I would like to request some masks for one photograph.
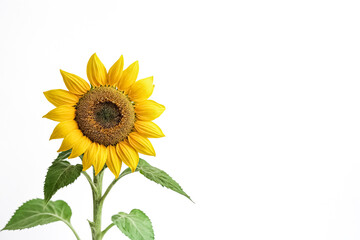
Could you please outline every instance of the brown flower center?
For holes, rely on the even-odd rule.
[[[96,105],[94,109],[94,115],[95,119],[102,127],[106,128],[110,128],[115,126],[119,124],[121,120],[121,113],[117,105],[111,102],[104,102]]]
[[[115,145],[125,139],[131,132],[134,126],[135,118],[134,107],[128,98],[120,91],[115,89],[116,88],[102,86],[92,89],[81,97],[76,107],[76,111],[75,120],[78,124],[79,128],[85,136],[86,136],[92,141],[106,146],[111,145]]]

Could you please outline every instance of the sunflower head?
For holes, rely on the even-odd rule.
[[[123,55],[108,71],[97,56],[93,53],[87,65],[87,75],[91,86],[83,79],[76,75],[60,70],[65,84],[68,90],[57,89],[44,92],[46,99],[56,107],[43,117],[59,122],[51,135],[50,139],[64,139],[58,151],[73,149],[69,158],[74,158],[83,154],[83,171],[93,166],[97,175],[106,165],[117,178],[120,173],[122,162],[130,167],[134,172],[139,160],[139,153],[152,156],[156,156],[154,149],[148,138],[158,138],[164,136],[160,128],[152,121],[161,115],[166,107],[152,100],[148,100],[152,93],[154,88],[152,76],[147,78],[136,81],[139,70],[139,65],[137,61],[124,70]]]
[[[104,86],[100,86],[93,89],[85,94],[79,101],[75,108],[75,120],[78,124],[79,128],[85,136],[86,136],[92,141],[107,146],[116,144],[126,139],[133,130],[135,121],[135,114],[134,107],[129,98],[124,93],[117,90],[116,88]]]

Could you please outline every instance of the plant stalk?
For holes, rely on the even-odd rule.
[[[79,236],[73,227],[71,223],[66,221],[67,222],[64,222],[72,231],[74,234],[77,240],[80,240],[80,237]]]
[[[91,178],[87,173],[86,171],[82,171],[82,173],[86,178],[90,185],[92,190],[92,192],[96,192],[97,190]]]
[[[95,176],[95,171],[93,181],[96,191],[93,191],[93,223],[91,223],[92,235],[92,239],[95,240],[102,240],[102,236],[101,223],[103,202],[102,199],[102,182],[103,180],[104,168],[99,174]]]
[[[109,230],[116,224],[112,223],[106,228],[106,229],[102,231],[102,236],[104,236],[107,232]]]
[[[103,202],[111,190],[112,188],[117,182],[118,181],[123,177],[131,173],[133,173],[129,170],[128,172],[128,169],[124,171],[119,175],[119,177],[114,179],[108,187],[102,197],[102,200]]]
[[[112,222],[105,230],[101,231],[102,212],[103,204],[107,195],[115,184],[119,180],[123,177],[131,173],[131,170],[126,170],[121,173],[120,176],[111,183],[106,190],[104,194],[102,194],[102,185],[104,172],[104,168],[99,174],[95,176],[95,170],[93,175],[93,179],[85,172],[83,172],[84,176],[86,177],[89,182],[91,186],[93,198],[93,222],[89,221],[92,233],[92,240],[102,240],[107,231],[115,225]]]

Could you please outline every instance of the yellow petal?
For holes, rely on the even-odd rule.
[[[114,64],[109,70],[108,77],[108,84],[112,86],[117,85],[117,84],[120,80],[123,70],[124,60],[122,54],[121,56]]]
[[[103,64],[97,56],[95,52],[90,58],[87,65],[87,76],[91,84],[94,86],[106,85],[107,81],[107,74],[105,66]]]
[[[128,95],[132,101],[137,102],[143,101],[148,99],[151,95],[153,92],[154,88],[153,81],[153,77],[149,77],[144,79],[139,80],[132,85],[129,91]]]
[[[140,153],[147,155],[153,156],[157,155],[155,153],[155,151],[151,143],[147,138],[140,135],[140,134],[136,132],[133,132],[129,134],[128,139],[130,144],[134,149]]]
[[[115,176],[115,178],[118,178],[120,173],[122,162],[119,157],[116,151],[116,147],[114,146],[110,145],[107,147],[108,153],[108,157],[106,161],[106,164],[110,170]]]
[[[70,106],[62,105],[64,106],[60,106],[52,110],[42,117],[52,120],[60,122],[68,120],[73,120],[75,117],[75,108],[71,106]]]
[[[119,157],[132,171],[133,172],[135,171],[139,161],[139,156],[137,151],[126,142],[124,141],[117,144],[116,149]]]
[[[84,154],[83,159],[83,171],[85,171],[93,165],[97,156],[99,153],[99,145],[96,143],[92,143]]]
[[[56,90],[51,90],[44,92],[44,94],[48,101],[57,107],[63,105],[67,105],[74,106],[78,102],[79,98],[74,94],[68,91],[60,89],[54,89]]]
[[[64,138],[72,131],[79,128],[78,127],[77,122],[74,120],[69,120],[61,122],[54,128],[53,132],[50,137],[50,140],[55,139]]]
[[[119,89],[125,91],[126,93],[128,89],[133,85],[137,78],[139,70],[139,66],[138,61],[133,62],[128,68],[124,70],[121,76],[120,80],[117,85]]]
[[[103,145],[99,145],[99,153],[95,159],[93,166],[94,166],[95,171],[95,175],[97,175],[103,168],[105,164],[107,157],[107,152],[108,154],[107,148]]]
[[[78,76],[74,74],[69,73],[62,70],[60,70],[62,76],[65,84],[69,91],[73,93],[78,95],[82,95],[88,91],[90,90],[90,86],[85,80]]]
[[[78,129],[76,129],[69,133],[64,139],[58,151],[59,152],[65,151],[71,149],[74,145],[78,143],[78,142],[81,138],[83,136],[82,132]]]
[[[158,138],[163,137],[165,136],[159,126],[152,122],[144,121],[136,121],[134,125],[135,128],[138,133],[145,137],[152,138]]]
[[[85,136],[83,136],[73,145],[71,155],[70,153],[69,159],[77,157],[84,153],[88,148],[92,142]]]
[[[145,100],[145,101],[135,104],[135,111],[137,119],[145,121],[151,121],[155,119],[161,115],[164,111],[165,110],[165,106],[158,103],[152,100]]]

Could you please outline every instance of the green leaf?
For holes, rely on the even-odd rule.
[[[79,177],[81,173],[83,168],[81,164],[73,165],[72,165],[67,161],[59,160],[55,160],[49,168],[46,177],[44,187],[44,198],[46,202],[50,200],[51,198],[59,189],[64,187],[72,183]]]
[[[137,168],[137,171],[140,171],[140,173],[150,180],[151,180],[159,184],[164,187],[168,188],[186,197],[190,200],[192,201],[190,197],[186,194],[178,183],[174,180],[165,172],[157,168],[152,166],[144,160],[140,158],[139,161]]]
[[[121,212],[113,216],[112,215],[112,220],[115,225],[128,237],[132,240],[154,240],[154,233],[150,219],[141,210],[137,209],[133,209],[129,214]]]
[[[19,230],[34,227],[40,225],[48,224],[54,222],[58,221],[62,221],[69,224],[72,213],[70,208],[66,202],[59,200],[55,202],[51,201],[47,203],[42,199],[34,199],[25,203],[17,209],[15,213],[7,224],[2,230]]]
[[[69,150],[65,151],[64,151],[60,153],[59,153],[58,157],[53,161],[61,161],[67,159],[70,155],[72,151],[72,149]]]

